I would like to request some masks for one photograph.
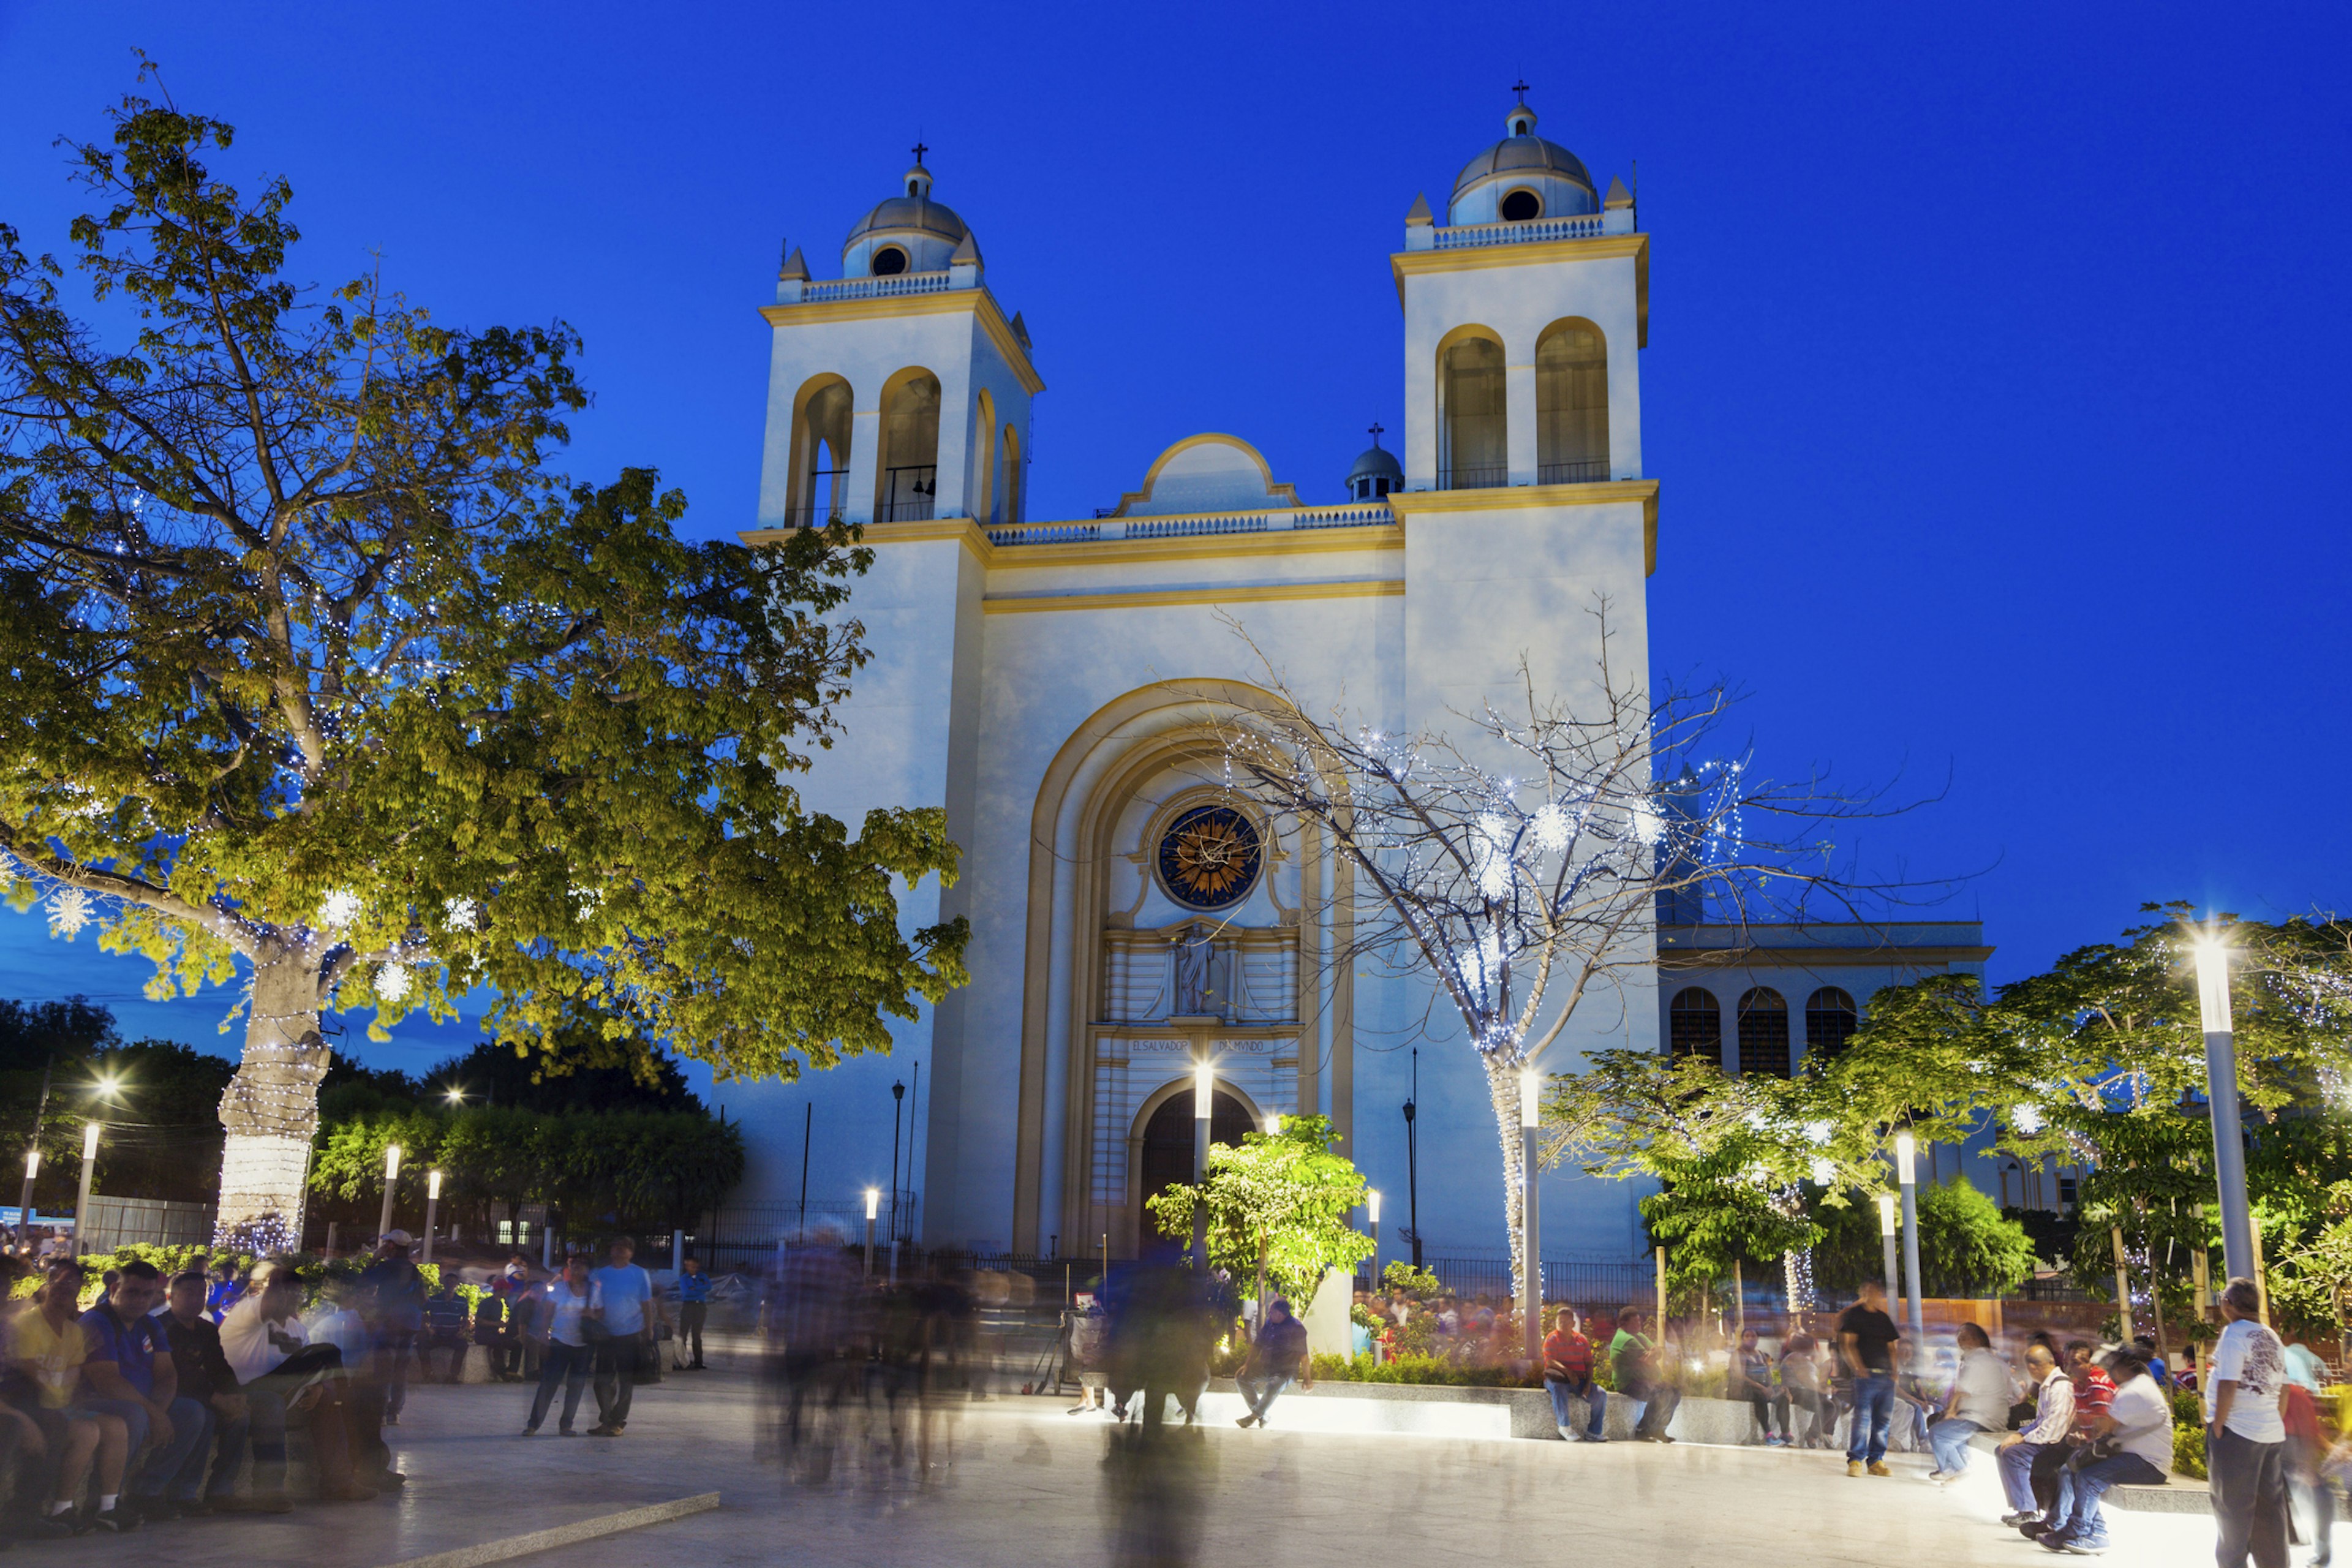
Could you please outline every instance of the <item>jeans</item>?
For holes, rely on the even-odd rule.
[[[1682,1397],[1681,1391],[1671,1384],[1660,1383],[1641,1385],[1628,1392],[1628,1396],[1636,1399],[1643,1406],[1636,1420],[1634,1435],[1638,1438],[1664,1436]]]
[[[1570,1427],[1570,1400],[1581,1397],[1589,1406],[1585,1435],[1597,1441],[1602,1437],[1608,1394],[1588,1377],[1574,1383],[1548,1379],[1545,1385],[1555,1413],[1555,1426],[1563,1432]]]
[[[592,1347],[570,1345],[552,1340],[542,1350],[542,1371],[527,1425],[530,1430],[536,1431],[543,1422],[560,1384],[564,1386],[565,1399],[559,1429],[564,1432],[572,1431],[576,1413],[590,1380],[594,1356]]]
[[[1975,1421],[1957,1416],[1933,1422],[1928,1428],[1928,1442],[1934,1456],[1936,1469],[1943,1475],[1953,1476],[1966,1469],[1969,1461],[1970,1447],[1969,1438],[1987,1429]]]
[[[1807,1447],[1830,1445],[1834,1429],[1836,1415],[1833,1396],[1818,1390],[1801,1387],[1790,1387],[1785,1390],[1794,1407],[1809,1413],[1808,1429],[1803,1440]]]
[[[2314,1547],[2311,1568],[2325,1568],[2331,1562],[2332,1532],[2335,1515],[2334,1484],[2315,1468],[2304,1444],[2290,1438],[2290,1450],[2285,1468],[2291,1514],[2299,1533]]]
[[[129,1440],[124,1491],[137,1498],[158,1498],[205,1450],[210,1433],[209,1412],[194,1398],[175,1398],[167,1408],[173,1432],[171,1443],[152,1449],[147,1446],[153,1418],[145,1405],[133,1400],[91,1397],[79,1401],[82,1407],[95,1414],[112,1415],[124,1420]],[[177,1496],[191,1500],[197,1494],[194,1482],[175,1490]],[[201,1462],[194,1465],[201,1480]]]
[[[1847,1454],[1848,1460],[1876,1464],[1884,1461],[1895,1402],[1895,1383],[1891,1373],[1859,1377],[1854,1380],[1853,1415]]]
[[[1236,1386],[1247,1405],[1250,1414],[1261,1422],[1276,1399],[1295,1380],[1287,1374],[1277,1373],[1244,1373],[1236,1378]]]
[[[635,1379],[645,1341],[637,1334],[612,1337],[594,1347],[594,1389],[602,1425],[616,1428],[625,1424],[630,1412]]]
[[[214,1449],[212,1468],[205,1495],[215,1500],[233,1495],[242,1473],[247,1447],[250,1415],[229,1417],[214,1409],[207,1412],[214,1429]]]
[[[703,1336],[709,1304],[702,1302],[687,1302],[680,1306],[677,1355],[696,1368],[704,1365],[704,1346]]]
[[[2212,1507],[2218,1528],[2217,1563],[2223,1568],[2242,1568],[2251,1556],[2254,1568],[2288,1568],[2285,1442],[2257,1443],[2225,1428],[2209,1436],[2207,1456]]]
[[[2033,1494],[2032,1473],[2046,1451],[2063,1450],[2063,1444],[2044,1444],[2021,1442],[1999,1450],[1998,1463],[2005,1498],[2011,1512],[2032,1513],[2041,1511],[2041,1504]]]
[[[2158,1484],[2166,1480],[2165,1473],[2137,1455],[2125,1453],[2083,1465],[2072,1474],[2068,1504],[2051,1515],[2053,1527],[2059,1538],[2089,1546],[2105,1545],[2106,1531],[2099,1502],[2105,1490],[2117,1484]]]

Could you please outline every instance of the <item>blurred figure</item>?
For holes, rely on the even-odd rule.
[[[576,1256],[566,1258],[563,1271],[541,1290],[524,1300],[545,1301],[544,1311],[534,1311],[531,1321],[546,1324],[546,1338],[540,1350],[541,1373],[521,1436],[534,1436],[541,1426],[560,1385],[564,1391],[564,1404],[558,1428],[562,1436],[575,1436],[574,1419],[593,1370],[594,1354],[585,1331],[585,1315],[590,1302],[587,1261]]]
[[[2017,1527],[2039,1521],[2042,1513],[2032,1486],[2032,1475],[2053,1452],[2063,1463],[2074,1422],[2074,1385],[2060,1368],[2048,1343],[2032,1343],[2027,1353],[2027,1376],[2036,1400],[2034,1420],[2022,1429],[2004,1436],[1999,1447],[1999,1466],[2010,1512],[2002,1517],[2002,1524]]]
[[[1886,1310],[1886,1289],[1883,1281],[1868,1280],[1862,1285],[1861,1299],[1838,1319],[1838,1337],[1842,1355],[1853,1378],[1853,1416],[1847,1452],[1849,1476],[1888,1476],[1892,1473],[1884,1462],[1894,1411],[1899,1332]]]
[[[1926,1479],[1938,1485],[1949,1482],[1966,1469],[1969,1459],[1969,1438],[1978,1433],[2004,1429],[2017,1390],[2009,1368],[1991,1349],[1989,1334],[1979,1324],[1961,1323],[1957,1334],[1962,1355],[1950,1393],[1936,1420],[1929,1425],[1928,1436],[1936,1465]]]
[[[1790,1440],[1790,1400],[1785,1389],[1775,1386],[1772,1359],[1760,1350],[1758,1330],[1743,1330],[1727,1370],[1727,1398],[1748,1402],[1766,1446],[1783,1447]]]
[[[590,1436],[614,1438],[623,1436],[631,1407],[635,1384],[645,1359],[654,1352],[654,1327],[661,1319],[662,1308],[646,1270],[634,1264],[634,1242],[626,1237],[616,1237],[608,1245],[607,1264],[590,1274],[591,1300],[585,1315],[596,1350],[594,1385],[601,1420]]]
[[[210,1477],[198,1502],[180,1501],[182,1514],[252,1511],[235,1491],[244,1461],[247,1437],[247,1407],[236,1376],[223,1354],[218,1329],[204,1312],[207,1279],[202,1272],[191,1270],[173,1279],[168,1289],[168,1309],[162,1320],[184,1394],[203,1404],[210,1414],[213,1435]],[[194,1464],[201,1479],[205,1462],[201,1451]]]
[[[292,1265],[272,1261],[257,1270],[252,1286],[218,1326],[223,1352],[245,1393],[248,1405],[256,1500],[266,1511],[285,1511],[287,1470],[286,1431],[289,1412],[309,1412],[311,1447],[320,1477],[320,1496],[324,1500],[366,1500],[378,1493],[355,1479],[344,1394],[346,1382],[340,1351],[331,1345],[310,1345],[298,1314],[304,1280]]]
[[[1069,1359],[1080,1385],[1080,1400],[1066,1413],[1074,1415],[1093,1411],[1108,1413],[1107,1376],[1102,1365],[1108,1347],[1107,1320],[1095,1291],[1078,1291],[1069,1322]]]
[[[409,1363],[423,1328],[426,1283],[408,1257],[413,1239],[407,1232],[394,1228],[380,1237],[373,1261],[360,1274],[358,1305],[372,1331],[373,1351],[356,1407],[362,1446],[380,1452],[362,1455],[381,1468],[389,1468],[389,1451],[381,1442],[379,1428],[397,1425],[405,1404]]]
[[[1679,1404],[1681,1392],[1667,1377],[1659,1347],[1642,1331],[1646,1320],[1640,1308],[1629,1305],[1621,1310],[1618,1320],[1619,1328],[1610,1345],[1613,1384],[1622,1395],[1642,1405],[1633,1434],[1634,1440],[1670,1444],[1675,1441],[1665,1431]]]
[[[465,1359],[473,1339],[469,1303],[456,1291],[453,1279],[446,1274],[440,1286],[430,1293],[425,1301],[425,1334],[416,1350],[420,1371],[425,1382],[436,1381],[434,1369],[436,1356],[444,1359],[444,1370],[438,1381],[452,1384],[460,1382]]]
[[[1307,1387],[1312,1388],[1312,1372],[1306,1328],[1292,1315],[1288,1300],[1277,1299],[1268,1305],[1265,1322],[1236,1382],[1249,1412],[1236,1423],[1242,1427],[1265,1426],[1265,1415],[1275,1401],[1294,1380],[1304,1379]]]
[[[539,1369],[531,1355],[531,1329],[526,1306],[535,1293],[527,1260],[519,1253],[511,1257],[491,1289],[501,1303],[501,1334],[493,1354],[492,1373],[503,1382],[536,1377]]]
[[[1810,1334],[1799,1331],[1785,1342],[1780,1361],[1780,1384],[1792,1407],[1807,1412],[1810,1420],[1801,1445],[1807,1448],[1824,1447],[1832,1442],[1836,1418],[1832,1379],[1824,1375],[1819,1344]]]
[[[674,1359],[680,1370],[705,1370],[704,1334],[711,1292],[711,1282],[696,1258],[688,1256],[683,1259],[677,1283],[679,1294],[679,1318]]]
[[[1583,1442],[1605,1442],[1604,1421],[1608,1395],[1593,1382],[1594,1351],[1590,1340],[1580,1331],[1580,1320],[1572,1308],[1561,1308],[1554,1328],[1542,1345],[1544,1383],[1554,1410],[1556,1427],[1563,1437]],[[1580,1398],[1587,1404],[1587,1421],[1581,1429],[1571,1427],[1569,1402]]]
[[[843,1255],[840,1234],[825,1226],[809,1244],[783,1251],[771,1291],[767,1327],[771,1393],[770,1425],[781,1457],[793,1467],[795,1479],[824,1479],[830,1470],[833,1427],[850,1392],[853,1372],[862,1376],[863,1356],[853,1350],[854,1298],[858,1283]]]

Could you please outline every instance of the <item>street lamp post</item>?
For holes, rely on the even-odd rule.
[[[1196,1067],[1194,1089],[1194,1180],[1197,1197],[1194,1209],[1192,1251],[1196,1269],[1204,1277],[1208,1269],[1207,1206],[1205,1202],[1214,1078],[1211,1067],[1204,1061]]]
[[[1897,1215],[1897,1199],[1895,1194],[1881,1193],[1877,1199],[1882,1235],[1883,1273],[1891,1292],[1898,1280],[1896,1252]]]
[[[873,1276],[876,1239],[876,1228],[879,1202],[879,1190],[869,1187],[865,1192],[866,1237],[864,1268],[865,1278],[869,1283]]]
[[[2225,1270],[2230,1279],[2254,1278],[2255,1258],[2244,1165],[2229,980],[2229,950],[2210,934],[2195,942],[2198,985],[2208,1072],[2208,1100],[2221,1207]]]
[[[29,1233],[33,1221],[32,1199],[35,1182],[41,1162],[40,1151],[36,1143],[26,1151],[26,1170],[20,1199],[17,1239],[21,1249],[30,1251]]]
[[[1923,1290],[1920,1278],[1919,1240],[1916,1174],[1916,1141],[1909,1128],[1903,1128],[1895,1135],[1895,1152],[1903,1224],[1903,1258],[1906,1276],[1908,1324],[1911,1342],[1915,1352],[1923,1341]]]
[[[103,1124],[93,1121],[86,1123],[83,1143],[82,1162],[75,1216],[75,1255],[79,1256],[86,1252],[89,1227],[89,1204],[94,1167]]]
[[[379,1239],[392,1229],[395,1186],[402,1151],[397,1144],[387,1144],[385,1150],[385,1166],[384,1187],[378,1234]]]
[[[1520,1105],[1523,1143],[1523,1270],[1521,1310],[1526,1352],[1531,1363],[1539,1363],[1541,1343],[1542,1267],[1540,1258],[1538,1213],[1538,1141],[1541,1077],[1532,1066],[1522,1068],[1520,1079]]]
[[[897,1215],[898,1204],[898,1165],[900,1141],[900,1126],[907,1085],[902,1081],[894,1081],[892,1088],[894,1102],[893,1151],[891,1176],[889,1230],[894,1277],[899,1232]]]
[[[428,1170],[427,1182],[427,1195],[421,1261],[429,1264],[433,1261],[434,1238],[443,1172],[437,1169]]]
[[[1381,1198],[1378,1189],[1367,1189],[1367,1203],[1372,1253],[1370,1260],[1374,1289],[1378,1289],[1380,1278],[1380,1217]]]

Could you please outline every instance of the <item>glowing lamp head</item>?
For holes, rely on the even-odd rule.
[[[1896,1197],[1890,1194],[1880,1194],[1877,1199],[1881,1228],[1883,1237],[1892,1237],[1896,1235]]]
[[[1265,1129],[1267,1137],[1277,1137],[1281,1136],[1283,1115],[1278,1111],[1269,1111],[1266,1116]]]
[[[437,1169],[428,1171],[427,1192],[428,1199],[436,1202],[440,1196],[443,1173]]]
[[[1903,1185],[1914,1184],[1916,1178],[1916,1141],[1912,1131],[1906,1128],[1898,1131],[1894,1141],[1898,1180]]]
[[[1213,1073],[1212,1068],[1204,1063],[1196,1067],[1194,1074],[1193,1106],[1195,1121],[1206,1121],[1211,1119],[1213,1090]]]
[[[2230,1032],[2232,1026],[2229,983],[2229,952],[2219,940],[2207,935],[2193,943],[2195,956],[2202,1032],[2209,1034]]]
[[[869,1187],[865,1190],[865,1216],[869,1222],[877,1218],[880,1194],[878,1189]]]
[[[26,1174],[28,1181],[37,1176],[41,1161],[41,1155],[38,1148],[28,1151],[26,1160]]]
[[[1522,1128],[1531,1130],[1539,1126],[1542,1078],[1538,1070],[1530,1066],[1520,1069],[1520,1110]]]
[[[1367,1189],[1367,1205],[1370,1221],[1372,1225],[1377,1226],[1380,1220],[1381,1202],[1381,1194],[1378,1189]]]
[[[452,1086],[445,1093],[445,1100],[452,1106],[462,1104],[466,1097],[462,1089]]]
[[[401,1149],[397,1144],[388,1144],[385,1149],[385,1174],[387,1182],[396,1178],[400,1165]]]
[[[121,1089],[121,1079],[110,1073],[96,1079],[96,1091],[100,1098],[110,1100],[117,1100]]]
[[[84,1160],[95,1159],[100,1139],[101,1124],[96,1121],[91,1121],[85,1124],[82,1152]]]

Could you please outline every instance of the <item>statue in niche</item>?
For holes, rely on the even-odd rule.
[[[1174,947],[1176,1016],[1208,1016],[1218,1011],[1217,974],[1213,932],[1201,922],[1190,924]]]

